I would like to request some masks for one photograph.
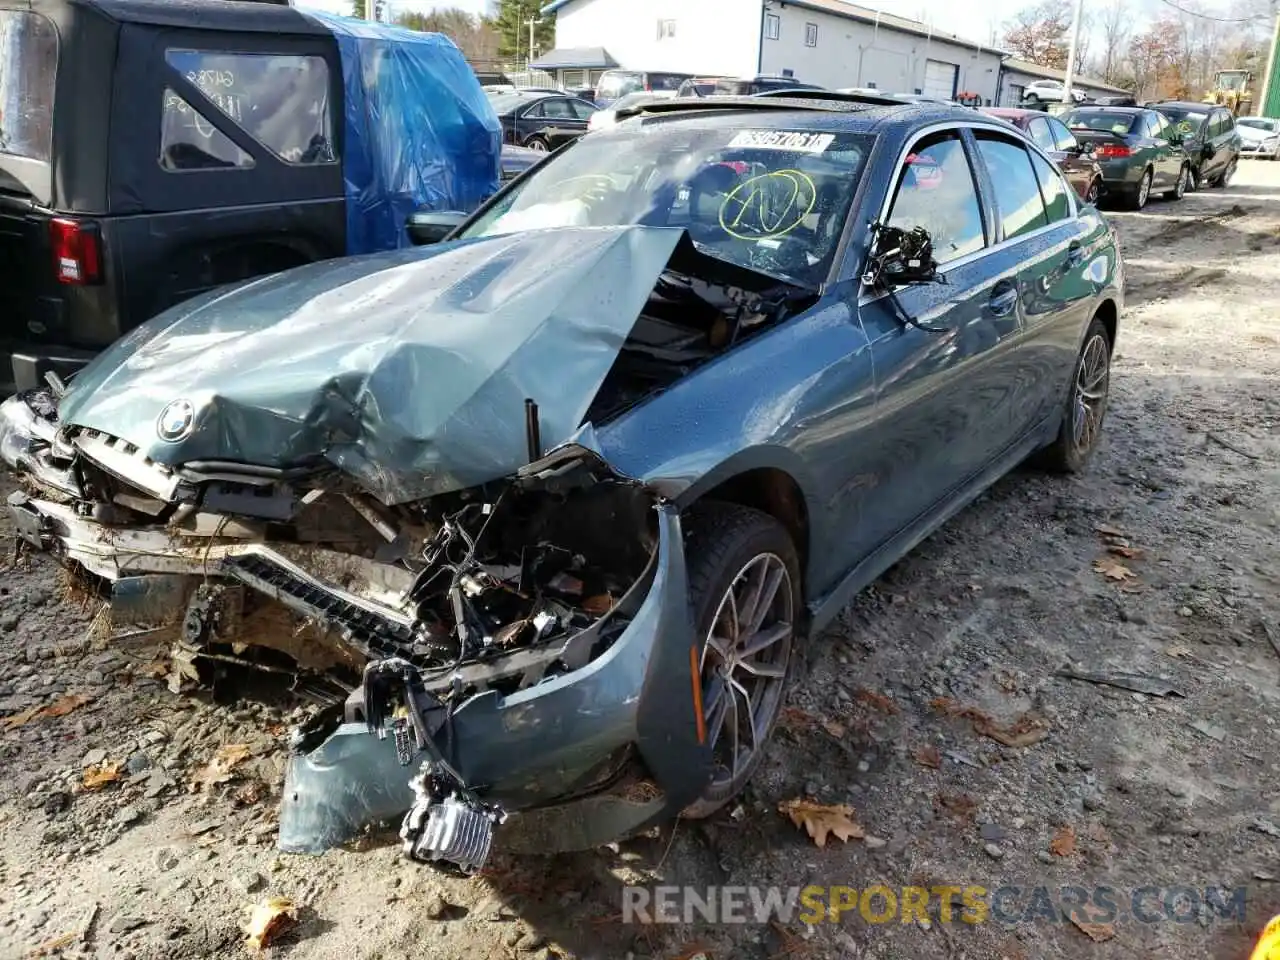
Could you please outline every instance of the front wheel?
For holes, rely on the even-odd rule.
[[[1182,199],[1186,191],[1189,174],[1189,167],[1184,164],[1180,169],[1175,185],[1174,189],[1165,193],[1165,198],[1169,200],[1174,201]]]
[[[1033,92],[1027,92],[1024,97],[1025,102],[1034,104],[1039,102],[1039,98],[1037,94]]]
[[[1101,198],[1102,181],[1096,178],[1091,182],[1084,199],[1086,204],[1092,205],[1096,206]]]
[[[760,763],[782,706],[797,638],[797,623],[803,608],[797,552],[785,528],[768,514],[733,504],[710,502],[696,506],[688,513],[686,554],[691,605],[696,629],[704,641],[701,657],[701,698],[706,741],[711,750],[712,776],[701,797],[684,810],[682,816],[695,819],[709,816],[739,793]]]
[[[1054,443],[1044,450],[1042,459],[1048,468],[1063,473],[1079,473],[1085,468],[1098,443],[1108,404],[1111,346],[1106,330],[1101,320],[1095,317],[1088,328],[1077,362],[1071,389],[1059,434]]]
[[[539,152],[549,152],[549,148],[548,144],[543,138],[535,136],[530,138],[526,141],[525,146],[530,149]]]
[[[1231,182],[1236,172],[1238,163],[1237,159],[1232,159],[1218,181],[1218,185],[1222,187],[1227,187]]]

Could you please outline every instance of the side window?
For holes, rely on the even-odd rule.
[[[168,48],[165,60],[205,94],[222,112],[278,158],[292,164],[310,165],[335,162],[333,106],[329,99],[330,77],[327,63],[321,56],[232,53]],[[165,95],[165,128],[170,124],[171,104],[175,110],[180,99]]]
[[[930,233],[937,262],[943,264],[982,249],[985,244],[984,226],[976,186],[961,140],[954,134],[944,134],[920,141],[899,175],[889,218],[890,225],[907,230],[920,226]]]
[[[1234,121],[1230,113],[1224,111],[1219,114],[1220,133],[1225,134],[1229,134],[1233,132],[1235,127]]]
[[[161,139],[159,163],[163,170],[174,172],[194,170],[249,168],[254,166],[253,159],[182,98],[167,88],[163,94]]]
[[[1172,131],[1171,126],[1167,118],[1160,114],[1156,114],[1152,116],[1154,133],[1153,136],[1158,139],[1167,139]]]
[[[1032,164],[1036,174],[1047,215],[1048,222],[1051,223],[1066,219],[1071,215],[1071,206],[1067,186],[1057,168],[1037,154],[1030,153]]]
[[[542,118],[544,115],[544,110],[545,102],[540,101],[525,109],[521,116],[524,118]]]
[[[583,101],[573,100],[567,101],[572,115],[579,120],[587,120],[596,111],[595,107]]]
[[[1003,229],[1003,239],[1011,239],[1044,226],[1048,222],[1035,173],[1027,149],[1007,140],[985,136],[979,139],[980,152],[989,172]]]
[[[1056,119],[1049,119],[1048,122],[1054,134],[1055,150],[1062,152],[1068,152],[1075,151],[1078,147],[1078,141],[1065,124]]]
[[[1032,140],[1043,149],[1051,151],[1055,149],[1052,137],[1051,137],[1047,120],[1043,118],[1034,118],[1028,125],[1027,132]]]
[[[571,110],[569,101],[566,99],[551,99],[543,102],[543,116],[550,119],[576,119],[576,115]]]

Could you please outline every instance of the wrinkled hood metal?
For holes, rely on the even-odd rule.
[[[58,410],[61,423],[101,431],[133,443],[149,458],[172,467],[196,460],[222,460],[272,467],[296,466],[324,458],[358,480],[374,496],[388,504],[410,501],[508,476],[528,461],[523,401],[531,397],[539,406],[542,443],[546,450],[573,436],[684,232],[680,229],[630,226],[544,230],[313,264],[206,295],[161,314],[108,349],[74,379]],[[195,412],[191,433],[174,443],[160,438],[157,418],[174,401],[187,401]]]

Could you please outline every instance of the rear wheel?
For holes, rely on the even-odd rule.
[[[1134,210],[1141,210],[1145,208],[1149,199],[1153,176],[1151,169],[1146,169],[1139,184],[1130,197],[1130,207]]]
[[[1088,204],[1096,206],[1099,202],[1101,195],[1102,183],[1100,179],[1095,178],[1091,183],[1087,191],[1084,201]]]
[[[1174,189],[1165,193],[1165,198],[1169,200],[1180,200],[1185,195],[1189,173],[1189,166],[1184,164],[1180,169]]]
[[[1025,102],[1030,103],[1038,103],[1039,99],[1038,95],[1034,92],[1027,92],[1024,96]]]
[[[549,147],[547,142],[543,138],[535,136],[526,141],[525,146],[530,149],[540,152],[549,152]]]
[[[1075,370],[1074,378],[1058,436],[1052,445],[1045,449],[1041,458],[1047,467],[1058,472],[1075,473],[1083,470],[1097,445],[1108,404],[1111,344],[1103,323],[1096,316],[1088,328]]]
[[[701,797],[684,810],[683,817],[705,818],[729,801],[743,788],[760,762],[782,706],[797,638],[796,623],[802,609],[799,564],[795,548],[785,528],[768,514],[738,505],[710,502],[695,507],[688,515],[687,563],[691,605],[696,629],[704,641],[701,663],[701,691],[706,737],[712,752],[712,776]]]

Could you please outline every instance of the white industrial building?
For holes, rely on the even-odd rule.
[[[1065,81],[1065,71],[1043,67],[1027,61],[1011,58],[1004,61],[998,103],[1002,106],[1017,106],[1021,101],[1027,85],[1038,80],[1047,80]],[[1080,91],[1090,98],[1129,95],[1130,91],[1109,84],[1099,79],[1087,76],[1075,76],[1073,80],[1073,88]]]
[[[998,102],[1002,59],[1009,54],[994,47],[935,30],[923,23],[837,0],[554,0],[542,8],[543,14],[556,14],[556,48],[534,61],[533,66],[547,71],[567,87],[593,84],[605,69],[616,66],[637,70],[739,76],[769,74],[789,76],[827,88],[874,87],[887,93],[920,93],[948,98],[967,93],[979,95],[984,103]]]

